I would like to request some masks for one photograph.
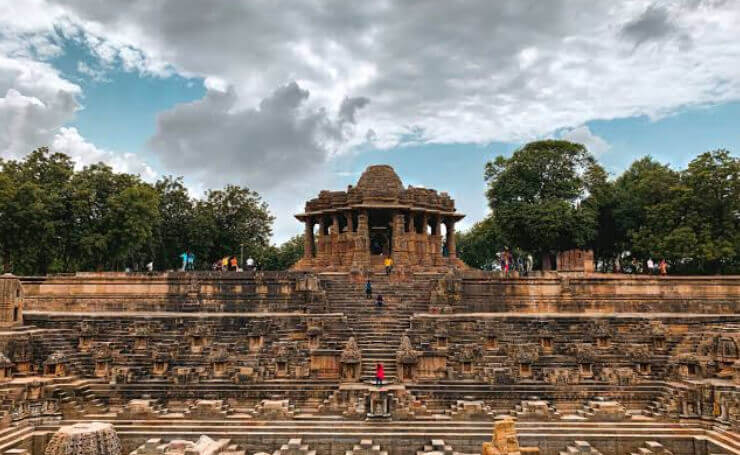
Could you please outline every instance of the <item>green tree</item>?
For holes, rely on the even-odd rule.
[[[597,213],[592,204],[580,204],[589,194],[590,176],[594,175],[599,166],[583,145],[559,140],[544,140],[530,143],[514,152],[510,159],[501,156],[486,164],[485,177],[488,184],[487,195],[497,229],[509,246],[541,254],[548,254],[563,250],[587,247],[595,237],[597,230]]]
[[[688,190],[688,214],[686,222],[694,233],[695,242],[691,243],[693,249],[692,256],[699,271],[716,273],[726,270],[736,270],[740,256],[740,158],[731,156],[728,150],[716,150],[701,154],[691,162],[686,170],[682,172],[682,182]]]
[[[256,258],[260,268],[267,270],[287,270],[303,256],[304,250],[304,239],[303,235],[296,235],[279,246],[270,245],[261,252],[261,255]]]
[[[154,266],[160,270],[174,269],[180,266],[181,262],[179,255],[186,250],[195,247],[192,242],[195,238],[194,211],[194,205],[183,183],[182,178],[174,178],[170,176],[157,181],[155,185],[159,199],[159,221],[156,231]]]
[[[504,246],[496,229],[496,224],[492,216],[488,216],[482,220],[476,223],[467,231],[457,233],[456,243],[458,257],[464,261],[469,266],[485,270],[491,270],[494,264],[498,259],[496,253],[502,251]]]
[[[205,200],[196,202],[193,225],[194,236],[192,249],[202,266],[208,266],[210,262],[223,256],[240,254],[242,247],[245,256],[258,257],[263,249],[268,246],[274,217],[270,214],[267,205],[256,192],[240,186],[228,185],[222,190],[209,190]]]

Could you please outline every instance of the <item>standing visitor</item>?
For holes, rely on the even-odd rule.
[[[189,255],[189,251],[186,250],[185,252],[179,255],[179,256],[181,259],[182,260],[181,271],[185,271],[187,267]]]
[[[188,251],[187,253],[186,251],[187,256],[186,261],[187,261],[186,265],[186,269],[191,271],[194,270],[194,265],[195,257],[194,253],[192,253]]]
[[[376,386],[381,386],[383,383],[385,377],[384,372],[384,368],[382,363],[377,363],[376,366],[375,382]]]
[[[533,258],[531,254],[529,254],[527,255],[526,264],[526,270],[527,276],[533,269]]]
[[[376,300],[376,304],[378,308],[380,308],[382,307],[384,302],[381,294],[378,294]]]
[[[146,264],[145,268],[146,267],[147,272],[151,273],[153,270],[153,263],[154,262],[150,261]]]
[[[386,275],[390,275],[391,272],[393,267],[393,259],[389,256],[385,259],[384,263],[385,267]]]
[[[368,279],[365,284],[365,289],[366,299],[371,299],[372,295],[372,285],[370,280]]]
[[[255,268],[254,263],[254,259],[250,257],[249,257],[246,262],[247,270],[252,270]]]
[[[654,263],[650,257],[647,261],[647,268],[648,274],[652,275],[654,271]]]
[[[230,260],[229,261],[229,270],[232,271],[237,271],[238,263],[236,256],[232,256]]]
[[[666,263],[665,259],[661,259],[660,263],[659,264],[659,272],[661,276],[666,276],[667,274],[667,261]]]

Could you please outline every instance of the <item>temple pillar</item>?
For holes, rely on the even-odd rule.
[[[418,236],[417,232],[416,217],[414,211],[409,211],[409,218],[408,222],[409,224],[408,241],[409,263],[412,265],[418,265],[419,261],[417,252],[418,252],[417,240]]]
[[[310,217],[305,220],[304,241],[304,258],[308,260],[312,259],[313,255],[313,221]]]
[[[456,221],[449,219],[446,221],[447,233],[446,244],[447,244],[449,259],[456,259],[456,249],[455,228],[454,226]]]
[[[326,227],[326,220],[324,216],[320,216],[319,219],[318,246],[316,256],[320,266],[327,266],[327,241],[328,239],[325,233]]]
[[[338,247],[339,239],[338,240],[339,230],[339,223],[338,216],[336,213],[332,215],[332,222],[330,230],[330,249],[329,264],[332,266],[336,266],[341,264],[340,251]]]
[[[406,266],[408,263],[408,238],[405,229],[405,222],[403,213],[399,211],[394,211],[392,225],[392,256],[396,266]]]
[[[429,225],[429,217],[428,213],[424,212],[422,216],[422,231],[421,246],[422,248],[421,253],[422,265],[427,267],[433,265],[433,260],[432,256],[433,252],[433,247],[431,243],[434,237],[430,235],[428,231]]]
[[[432,261],[433,265],[437,266],[441,266],[443,258],[442,259],[441,244],[442,240],[441,233],[441,217],[439,214],[435,214],[433,219],[432,228],[432,233],[433,239],[431,244],[432,248]]]
[[[367,209],[358,213],[358,221],[357,232],[355,238],[353,260],[352,267],[359,270],[370,269],[369,233],[369,222]]]

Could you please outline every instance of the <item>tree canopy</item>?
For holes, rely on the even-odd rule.
[[[673,270],[685,273],[737,273],[740,268],[740,159],[724,149],[699,154],[684,170],[675,170],[648,157],[637,160],[620,175],[613,180],[582,145],[564,141],[548,140],[529,143],[517,150],[508,158],[501,156],[486,164],[484,177],[488,185],[487,196],[492,213],[487,219],[460,235],[461,257],[472,266],[485,268],[504,245],[537,255],[577,248],[592,249],[602,269],[611,269],[618,259],[640,261],[666,259]]]
[[[91,165],[77,171],[68,156],[41,148],[32,152],[22,160],[0,161],[0,261],[4,270],[19,274],[38,274],[92,270],[121,270],[128,268],[142,270],[150,260],[158,270],[174,269],[181,265],[180,254],[188,250],[196,255],[197,267],[205,268],[222,256],[240,254],[243,246],[244,255],[285,268],[290,266],[295,255],[283,251],[292,251],[294,240],[281,247],[269,245],[273,218],[267,205],[256,192],[244,187],[229,185],[222,189],[210,190],[199,200],[190,196],[181,178],[165,177],[153,184],[142,181],[138,176],[114,171],[102,163]]]
[[[547,140],[530,143],[514,152],[510,158],[498,157],[492,162],[486,163],[485,178],[488,184],[487,196],[493,213],[494,225],[505,241],[524,250],[539,254],[548,254],[556,251],[584,247],[596,237],[597,225],[597,213],[591,205],[581,203],[588,195],[594,175],[604,172],[582,145],[560,140]]]

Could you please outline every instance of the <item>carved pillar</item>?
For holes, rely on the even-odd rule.
[[[317,259],[320,265],[324,266],[327,265],[328,260],[327,255],[327,241],[328,239],[325,233],[326,227],[326,221],[324,216],[320,216],[319,219],[318,245],[317,252]]]
[[[304,259],[311,259],[313,255],[313,221],[310,217],[305,220],[304,241]]]
[[[439,214],[435,214],[433,219],[432,232],[433,237],[432,244],[432,259],[433,265],[438,266],[442,265],[441,242],[442,242],[441,231],[441,217]]]
[[[340,252],[338,246],[339,241],[338,237],[339,233],[339,223],[338,216],[335,212],[332,216],[332,222],[330,230],[330,249],[329,264],[332,266],[336,266],[341,264]]]
[[[455,229],[454,224],[455,226],[455,221],[451,219],[446,220],[447,232],[447,237],[446,241],[448,250],[449,258],[454,260],[456,257],[456,248]]]
[[[392,254],[394,262],[397,266],[406,266],[408,263],[408,246],[407,235],[405,232],[405,222],[403,213],[399,211],[394,211],[392,226]]]
[[[433,241],[434,237],[429,235],[428,230],[429,221],[429,217],[428,213],[424,212],[422,216],[422,232],[421,245],[422,249],[421,253],[422,265],[427,267],[432,265],[433,263],[432,255],[433,249],[431,242]]]
[[[369,268],[370,264],[369,239],[369,235],[368,214],[365,209],[358,214],[358,223],[357,232],[355,238],[354,247],[353,262],[352,267],[361,270]]]

